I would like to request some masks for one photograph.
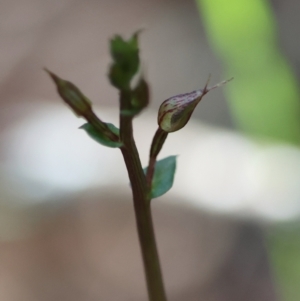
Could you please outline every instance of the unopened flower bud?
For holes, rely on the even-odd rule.
[[[62,79],[50,71],[45,68],[45,70],[50,76],[53,80],[56,85],[57,89],[58,92],[61,97],[71,108],[75,113],[78,116],[84,116],[92,111],[91,103],[88,99],[75,85],[68,81]]]
[[[164,101],[161,105],[159,109],[158,116],[158,124],[161,129],[166,132],[174,132],[179,130],[185,126],[189,120],[194,110],[204,95],[208,93],[209,91],[222,85],[226,83],[232,79],[224,81],[212,87],[207,87],[208,81],[203,89],[196,90],[192,92],[178,95],[172,97]]]
[[[53,80],[56,85],[59,94],[66,104],[68,104],[70,107],[78,117],[83,117],[87,120],[89,124],[84,127],[90,131],[94,133],[90,136],[97,135],[93,132],[94,130],[98,131],[97,136],[103,137],[98,140],[104,139],[106,144],[111,143],[115,145],[116,142],[119,142],[119,136],[108,124],[101,121],[93,111],[91,103],[89,100],[75,85],[68,81],[62,79],[50,71],[45,68],[45,70],[50,76]]]

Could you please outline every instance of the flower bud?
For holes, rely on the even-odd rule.
[[[64,101],[74,112],[78,117],[83,117],[90,123],[83,128],[92,132],[91,136],[95,136],[94,134],[94,130],[98,131],[97,136],[103,137],[98,140],[104,139],[106,143],[115,143],[120,141],[119,136],[112,128],[112,127],[100,120],[94,112],[93,112],[91,103],[89,100],[75,85],[68,81],[62,79],[47,69],[45,67],[44,69],[50,76],[54,82],[57,88],[58,93]]]
[[[53,80],[56,85],[59,94],[66,104],[68,104],[78,117],[79,116],[84,116],[92,111],[91,103],[86,96],[83,95],[83,94],[75,85],[68,81],[62,79],[50,71],[45,68],[45,70],[50,76]]]
[[[158,116],[158,124],[161,129],[166,132],[174,132],[181,129],[186,125],[190,118],[195,108],[201,100],[203,96],[211,90],[216,88],[226,83],[232,79],[224,81],[216,85],[211,87],[207,87],[208,81],[203,89],[196,90],[192,92],[178,95],[172,97],[164,101],[161,105],[159,109]]]

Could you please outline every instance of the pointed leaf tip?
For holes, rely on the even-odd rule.
[[[43,69],[55,82],[60,78],[48,69],[45,67]]]

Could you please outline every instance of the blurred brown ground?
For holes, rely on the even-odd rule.
[[[129,195],[124,201],[124,194],[113,194],[111,190],[106,191],[95,191],[94,194],[80,195],[74,206],[62,208],[51,214],[47,211],[43,213],[43,221],[38,224],[38,229],[34,235],[26,239],[9,242],[2,242],[0,246],[0,292],[1,300],[28,301],[39,300],[147,300],[141,261],[134,221],[133,212]],[[197,212],[183,207],[154,204],[154,219],[167,291],[170,300],[205,300],[210,301],[267,300],[275,300],[274,290],[270,274],[261,230],[253,225]]]
[[[116,92],[109,85],[105,76],[109,59],[107,48],[107,39],[116,33],[128,35],[140,27],[147,27],[141,38],[142,53],[148,78],[152,86],[153,101],[151,105],[155,109],[161,101],[169,96],[199,88],[206,80],[208,74],[212,73],[217,81],[221,78],[221,67],[208,46],[198,14],[192,1],[143,0],[137,1],[53,0],[0,0],[0,31],[1,35],[0,52],[0,123],[2,132],[30,110],[12,114],[14,108],[20,104],[30,104],[57,100],[53,87],[40,69],[45,66],[76,83],[97,103],[116,106]],[[72,203],[67,202],[55,209],[48,207],[30,209],[20,217],[30,220],[34,215],[39,217],[33,223],[35,231],[21,239],[0,241],[0,300],[7,301],[88,300],[146,300],[145,287],[130,198],[125,192],[116,193],[117,187],[102,191],[96,191],[76,196]],[[170,300],[241,301],[269,301],[277,300],[264,244],[264,236],[261,227],[255,224],[193,211],[179,206],[168,206],[154,203],[154,216],[167,289]],[[280,38],[284,49],[296,67],[300,44],[293,42],[288,33],[299,29],[299,1],[273,1],[279,24]],[[214,124],[231,126],[226,105],[220,91],[214,94],[209,102],[204,102],[196,117]]]

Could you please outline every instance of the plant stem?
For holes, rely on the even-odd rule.
[[[149,161],[146,177],[147,184],[150,191],[151,191],[152,181],[155,169],[156,160],[159,153],[162,148],[165,141],[168,135],[168,133],[164,131],[159,127],[156,132],[153,138],[150,150]]]
[[[122,91],[121,93],[120,110],[120,137],[123,144],[121,149],[127,169],[132,189],[135,214],[139,240],[141,249],[148,291],[149,301],[167,301],[161,271],[155,237],[151,213],[150,200],[148,200],[148,189],[145,176],[141,164],[139,156],[133,136],[132,123],[132,116],[122,115],[122,111],[128,110],[129,103],[127,99],[131,96]]]
[[[149,160],[148,167],[146,176],[146,180],[149,191],[151,192],[152,182],[153,177],[155,169],[156,159],[156,157],[151,157],[150,155]]]

